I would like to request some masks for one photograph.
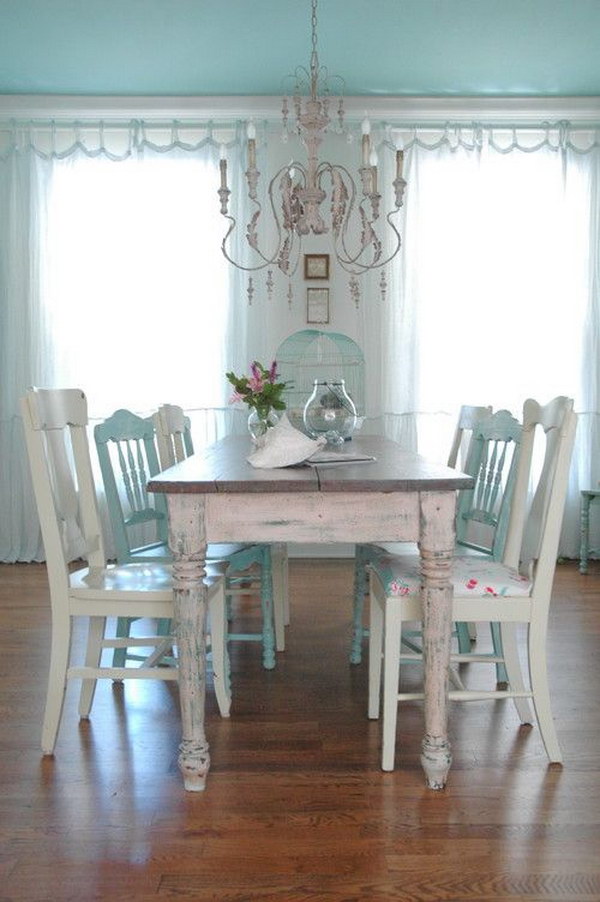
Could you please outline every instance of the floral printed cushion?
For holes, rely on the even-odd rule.
[[[515,570],[482,555],[468,555],[454,558],[452,580],[455,594],[464,597],[472,593],[475,596],[529,596],[532,584],[530,580],[522,576]],[[370,556],[370,566],[382,583],[388,596],[402,596],[419,594],[421,586],[420,559],[418,555],[397,555],[393,556],[382,552]]]

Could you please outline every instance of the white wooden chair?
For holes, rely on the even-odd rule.
[[[387,552],[402,551],[399,545],[378,546],[365,544],[358,544],[355,550],[353,598],[353,618],[350,663],[359,664],[362,660],[362,642],[369,634],[369,630],[363,626],[364,603],[368,590],[368,565],[373,558]],[[492,414],[492,407],[464,405],[460,409],[446,465],[454,469],[468,459],[468,451],[474,428],[483,418]],[[458,640],[461,651],[467,652],[470,639],[476,637],[470,635],[468,624],[460,624],[458,630]]]
[[[546,645],[549,607],[577,419],[570,399],[559,397],[543,407],[533,400],[525,401],[523,413],[523,431],[507,538],[502,562],[483,557],[466,556],[455,559],[453,574],[454,596],[452,611],[452,620],[501,623],[504,663],[508,673],[508,687],[504,690],[456,689],[447,693],[452,701],[513,698],[522,722],[533,722],[528,699],[532,699],[545,748],[551,762],[560,762],[562,758],[552,718],[547,678]],[[380,712],[380,692],[383,660],[383,736],[382,769],[392,771],[394,764],[398,702],[423,698],[420,692],[399,692],[400,664],[415,657],[401,654],[401,631],[403,622],[422,619],[419,561],[410,556],[396,556],[383,573],[374,567],[370,577],[371,588],[369,658],[369,717],[377,719]],[[528,489],[535,438],[542,432],[545,437],[545,455],[532,501],[526,518]],[[524,685],[514,631],[503,627],[526,623],[528,631],[529,686]],[[497,655],[452,655],[452,661],[498,663]]]
[[[248,574],[243,572],[256,563],[261,570],[258,576],[264,624],[272,617],[275,636],[275,647],[277,651],[285,651],[285,626],[289,624],[288,569],[287,547],[284,542],[271,545],[233,545],[211,544],[208,548],[208,560],[225,559],[228,565],[227,570],[226,593],[228,597],[252,593],[257,590],[248,584]],[[190,420],[179,405],[163,404],[153,416],[161,469],[166,469],[184,460],[194,452]],[[265,668],[272,661],[272,647],[265,639],[265,624],[262,634],[230,634],[230,639],[261,639],[265,646]]]
[[[51,658],[42,735],[42,750],[45,755],[53,754],[61,718],[67,679],[82,679],[79,713],[82,718],[89,717],[98,678],[175,680],[179,677],[177,668],[155,666],[177,639],[154,634],[136,638],[117,639],[107,637],[107,617],[173,618],[172,569],[166,564],[136,563],[107,566],[87,437],[88,415],[85,394],[77,389],[53,390],[31,389],[20,402],[35,495],[46,556],[52,614]],[[223,575],[216,569],[207,570],[214,684],[221,715],[228,716],[231,702],[228,680]],[[102,664],[102,650],[132,645],[155,649],[139,667],[113,667]],[[75,617],[87,618],[88,637],[84,663],[76,664],[71,653],[72,625]],[[70,561],[81,556],[87,559],[88,567],[71,571]]]

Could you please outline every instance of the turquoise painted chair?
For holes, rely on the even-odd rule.
[[[456,520],[456,542],[461,554],[483,555],[497,561],[503,558],[522,435],[522,426],[507,410],[494,413],[480,411],[469,426],[471,434],[463,470],[476,478],[475,488],[459,492]],[[456,626],[459,653],[467,655],[472,651],[469,624],[460,622]],[[377,567],[389,554],[386,550],[367,545],[362,553],[368,566]],[[503,658],[499,624],[491,623],[494,652],[499,659]],[[501,659],[497,665],[497,681],[500,686],[507,683],[506,669]],[[403,639],[405,645],[415,651],[419,651],[407,632]],[[456,449],[455,441],[451,454]]]
[[[350,664],[360,664],[362,659],[362,642],[369,634],[368,628],[363,628],[363,617],[365,597],[368,591],[368,567],[382,551],[381,546],[358,544],[355,550],[352,638],[350,656]],[[491,414],[492,407],[463,405],[460,410],[447,462],[448,467],[456,468],[459,464],[464,471],[463,461],[468,454],[468,448],[475,427],[484,418]],[[469,652],[472,635],[467,624],[458,624],[456,628],[459,650],[463,653]],[[399,550],[399,546],[386,546],[386,551]]]
[[[118,563],[170,562],[172,558],[167,541],[167,511],[165,497],[149,494],[146,489],[147,480],[163,469],[157,452],[155,418],[144,419],[122,408],[94,428],[94,435]],[[263,646],[263,665],[267,670],[275,667],[275,648],[273,622],[273,594],[270,549],[268,545],[212,545],[207,549],[210,562],[227,561],[226,595],[252,592],[254,571],[258,571],[263,622],[261,632],[257,634],[229,634],[228,638],[261,641]],[[138,658],[129,649],[121,648],[115,651],[115,666],[124,666],[125,660]],[[118,618],[117,637],[129,636],[131,619]],[[159,623],[159,633],[169,635],[170,623]],[[249,585],[240,588],[238,579],[242,576]]]
[[[248,568],[256,564],[262,577],[260,589],[263,623],[273,623],[275,634],[275,647],[277,651],[285,651],[285,625],[289,623],[287,546],[283,543],[254,545],[230,545],[210,544],[208,550],[209,559],[228,560],[227,596],[231,618],[231,599],[237,595],[255,594],[255,590],[248,583]],[[168,469],[194,453],[190,419],[179,405],[163,404],[153,416],[161,470]],[[229,633],[230,640],[262,640],[265,646],[265,638],[262,633]],[[272,650],[272,632],[268,638]]]

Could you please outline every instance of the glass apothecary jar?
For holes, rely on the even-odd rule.
[[[354,403],[346,391],[344,380],[335,381],[320,381],[315,378],[313,391],[304,408],[303,417],[304,427],[308,434],[314,438],[325,436],[329,445],[341,445],[346,439],[350,438],[357,425],[357,413]]]

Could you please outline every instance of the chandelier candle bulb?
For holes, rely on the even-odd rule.
[[[369,166],[369,161],[371,149],[370,144],[370,122],[366,115],[362,122],[361,128],[362,134],[362,160],[363,166]]]
[[[377,169],[375,165],[372,165],[371,170],[371,182],[370,189],[371,187],[370,193],[372,196],[377,195],[378,190],[377,179]]]
[[[250,169],[256,169],[256,156],[255,139],[248,139],[248,165]]]
[[[221,189],[227,189],[227,169],[226,148],[224,144],[220,144],[220,165],[221,185]]]
[[[404,153],[403,149],[396,149],[396,179],[402,179]]]
[[[247,127],[248,149],[248,165],[249,169],[256,169],[256,129],[252,120],[249,120]]]

